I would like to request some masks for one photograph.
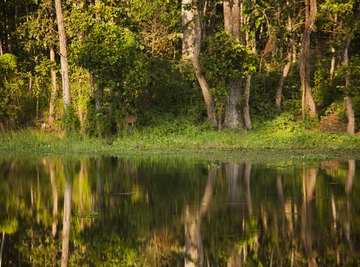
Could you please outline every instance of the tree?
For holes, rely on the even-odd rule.
[[[304,30],[301,43],[300,58],[300,75],[302,91],[302,116],[304,120],[307,113],[312,117],[316,117],[317,115],[315,103],[312,94],[311,86],[310,81],[311,74],[310,59],[310,53],[311,33],[315,25],[316,20],[317,8],[317,0],[305,0],[305,23]]]
[[[201,68],[199,58],[200,54],[201,42],[202,31],[200,22],[198,6],[197,0],[182,0],[182,24],[184,28],[183,42],[182,46],[182,50],[183,60],[191,62],[195,71],[196,76],[200,86],[206,107],[208,119],[213,126],[217,126],[217,121],[215,111],[214,101],[210,91],[209,85]]]
[[[56,14],[58,29],[60,49],[60,53],[62,76],[63,99],[64,103],[64,108],[65,112],[67,111],[70,106],[71,108],[71,93],[70,89],[69,70],[68,58],[67,47],[67,41],[64,22],[63,18],[63,14],[61,0],[55,0],[55,4]]]

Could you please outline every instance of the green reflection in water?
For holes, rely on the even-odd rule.
[[[359,265],[360,205],[359,201],[360,185],[356,162],[352,160],[345,162],[315,162],[306,166],[276,163],[270,164],[252,164],[248,162],[204,162],[192,159],[170,157],[144,158],[122,158],[108,157],[69,159],[49,157],[41,159],[0,160],[0,202],[1,266],[223,266],[259,266],[308,266]]]

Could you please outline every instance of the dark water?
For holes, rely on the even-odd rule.
[[[203,162],[195,159],[173,158],[99,158],[67,159],[50,157],[36,160],[0,160],[0,200],[1,266],[60,266],[61,262],[70,266],[360,266],[360,198],[359,163],[352,160],[331,162],[254,164],[247,162]]]

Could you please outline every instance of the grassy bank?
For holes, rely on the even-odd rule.
[[[304,157],[311,158],[319,157],[324,159],[331,158],[360,158],[360,137],[343,134],[324,133],[293,127],[272,127],[275,125],[268,125],[249,132],[245,131],[224,130],[220,132],[213,130],[206,126],[196,126],[189,124],[177,124],[172,125],[164,125],[156,127],[151,127],[136,131],[132,134],[124,134],[118,137],[108,138],[91,138],[85,135],[78,135],[70,137],[66,137],[62,134],[48,133],[32,130],[4,133],[0,134],[0,152],[3,157],[9,154],[44,155],[66,155],[70,154],[99,155],[152,154],[193,154],[203,157],[243,157],[251,159],[265,157],[271,158],[278,156],[282,158],[295,157],[300,158]]]

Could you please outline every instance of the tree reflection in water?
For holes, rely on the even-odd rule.
[[[359,265],[360,205],[358,198],[360,187],[355,161],[311,163],[307,167],[276,163],[263,165],[240,162],[203,163],[193,159],[163,158],[116,158],[66,159],[49,157],[44,159],[0,161],[2,184],[0,188],[0,228],[2,248],[0,258],[3,266],[200,266],[308,266]]]

